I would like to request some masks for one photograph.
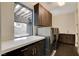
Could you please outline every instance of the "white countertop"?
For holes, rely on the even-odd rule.
[[[24,46],[28,45],[41,40],[45,39],[45,37],[39,36],[30,36],[28,37],[24,37],[12,40],[3,41],[1,44],[1,54],[3,54],[7,52],[11,51]]]

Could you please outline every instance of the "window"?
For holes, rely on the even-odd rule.
[[[15,17],[14,22],[14,37],[16,38],[25,37],[31,35],[32,35],[32,26],[33,26],[32,22],[33,24],[32,19],[32,10],[29,9],[18,3],[15,3],[14,14],[14,19]]]
[[[14,29],[15,37],[21,37],[29,35],[29,33],[27,31],[27,24],[23,23],[14,22]]]

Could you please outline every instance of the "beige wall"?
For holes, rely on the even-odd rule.
[[[13,39],[14,35],[13,28],[14,30],[13,26],[14,20],[14,12],[13,7],[14,9],[14,3],[9,2],[5,2],[4,4],[4,2],[0,2],[1,6],[0,10],[1,8],[1,40],[8,40]]]
[[[78,17],[77,24],[78,24],[77,28],[78,36],[77,35],[78,41],[78,55],[79,53],[79,2],[77,6],[78,6]]]
[[[0,10],[0,57],[1,55],[1,9]],[[0,3],[0,8],[1,8],[1,4]]]
[[[63,14],[55,16],[53,16],[52,25],[54,27],[58,27],[60,32],[61,33],[74,34],[75,34],[76,29],[75,28],[75,13],[71,13],[67,14]]]
[[[77,48],[78,44],[78,40],[77,36],[78,30],[78,10],[76,10],[75,15],[75,30],[76,28],[75,37],[75,45]]]

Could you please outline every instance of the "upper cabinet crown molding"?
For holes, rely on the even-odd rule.
[[[37,3],[34,7],[34,11],[35,21],[35,25],[38,26],[44,26],[45,27],[52,26],[52,14],[41,5],[42,4]]]

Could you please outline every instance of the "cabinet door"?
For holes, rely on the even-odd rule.
[[[36,10],[37,11],[37,15],[35,15],[35,18],[36,22],[37,20],[36,25],[39,26],[51,26],[52,22],[51,21],[52,19],[51,20],[50,16],[53,17],[51,16],[52,14],[50,12],[45,9],[42,5],[38,4],[37,3],[34,7],[35,14],[36,14]]]
[[[42,18],[42,22],[43,26],[47,26],[48,24],[48,20],[47,22],[48,19],[47,12],[44,8]]]
[[[50,12],[49,15],[48,22],[49,20],[48,24],[50,25],[47,26],[52,26],[52,14]]]
[[[49,26],[49,20],[50,22],[49,17],[49,15],[47,11],[45,11],[45,18],[46,16],[45,22],[46,26]]]
[[[30,46],[27,46],[23,48],[20,50],[22,52],[18,55],[25,56],[34,56],[35,54],[34,49],[36,48],[32,45],[28,45]]]
[[[36,46],[36,55],[39,56],[44,56],[44,41],[42,41],[44,40],[40,41],[35,44]]]
[[[30,47],[32,46],[28,47],[27,47],[21,50],[22,55],[25,56],[32,56],[33,54],[33,49]]]
[[[42,11],[44,10],[40,7],[39,8],[39,12],[38,10],[39,14],[37,15],[38,17],[37,21],[38,19],[38,25],[41,26],[42,24],[42,19],[43,15],[42,17],[43,13]]]

